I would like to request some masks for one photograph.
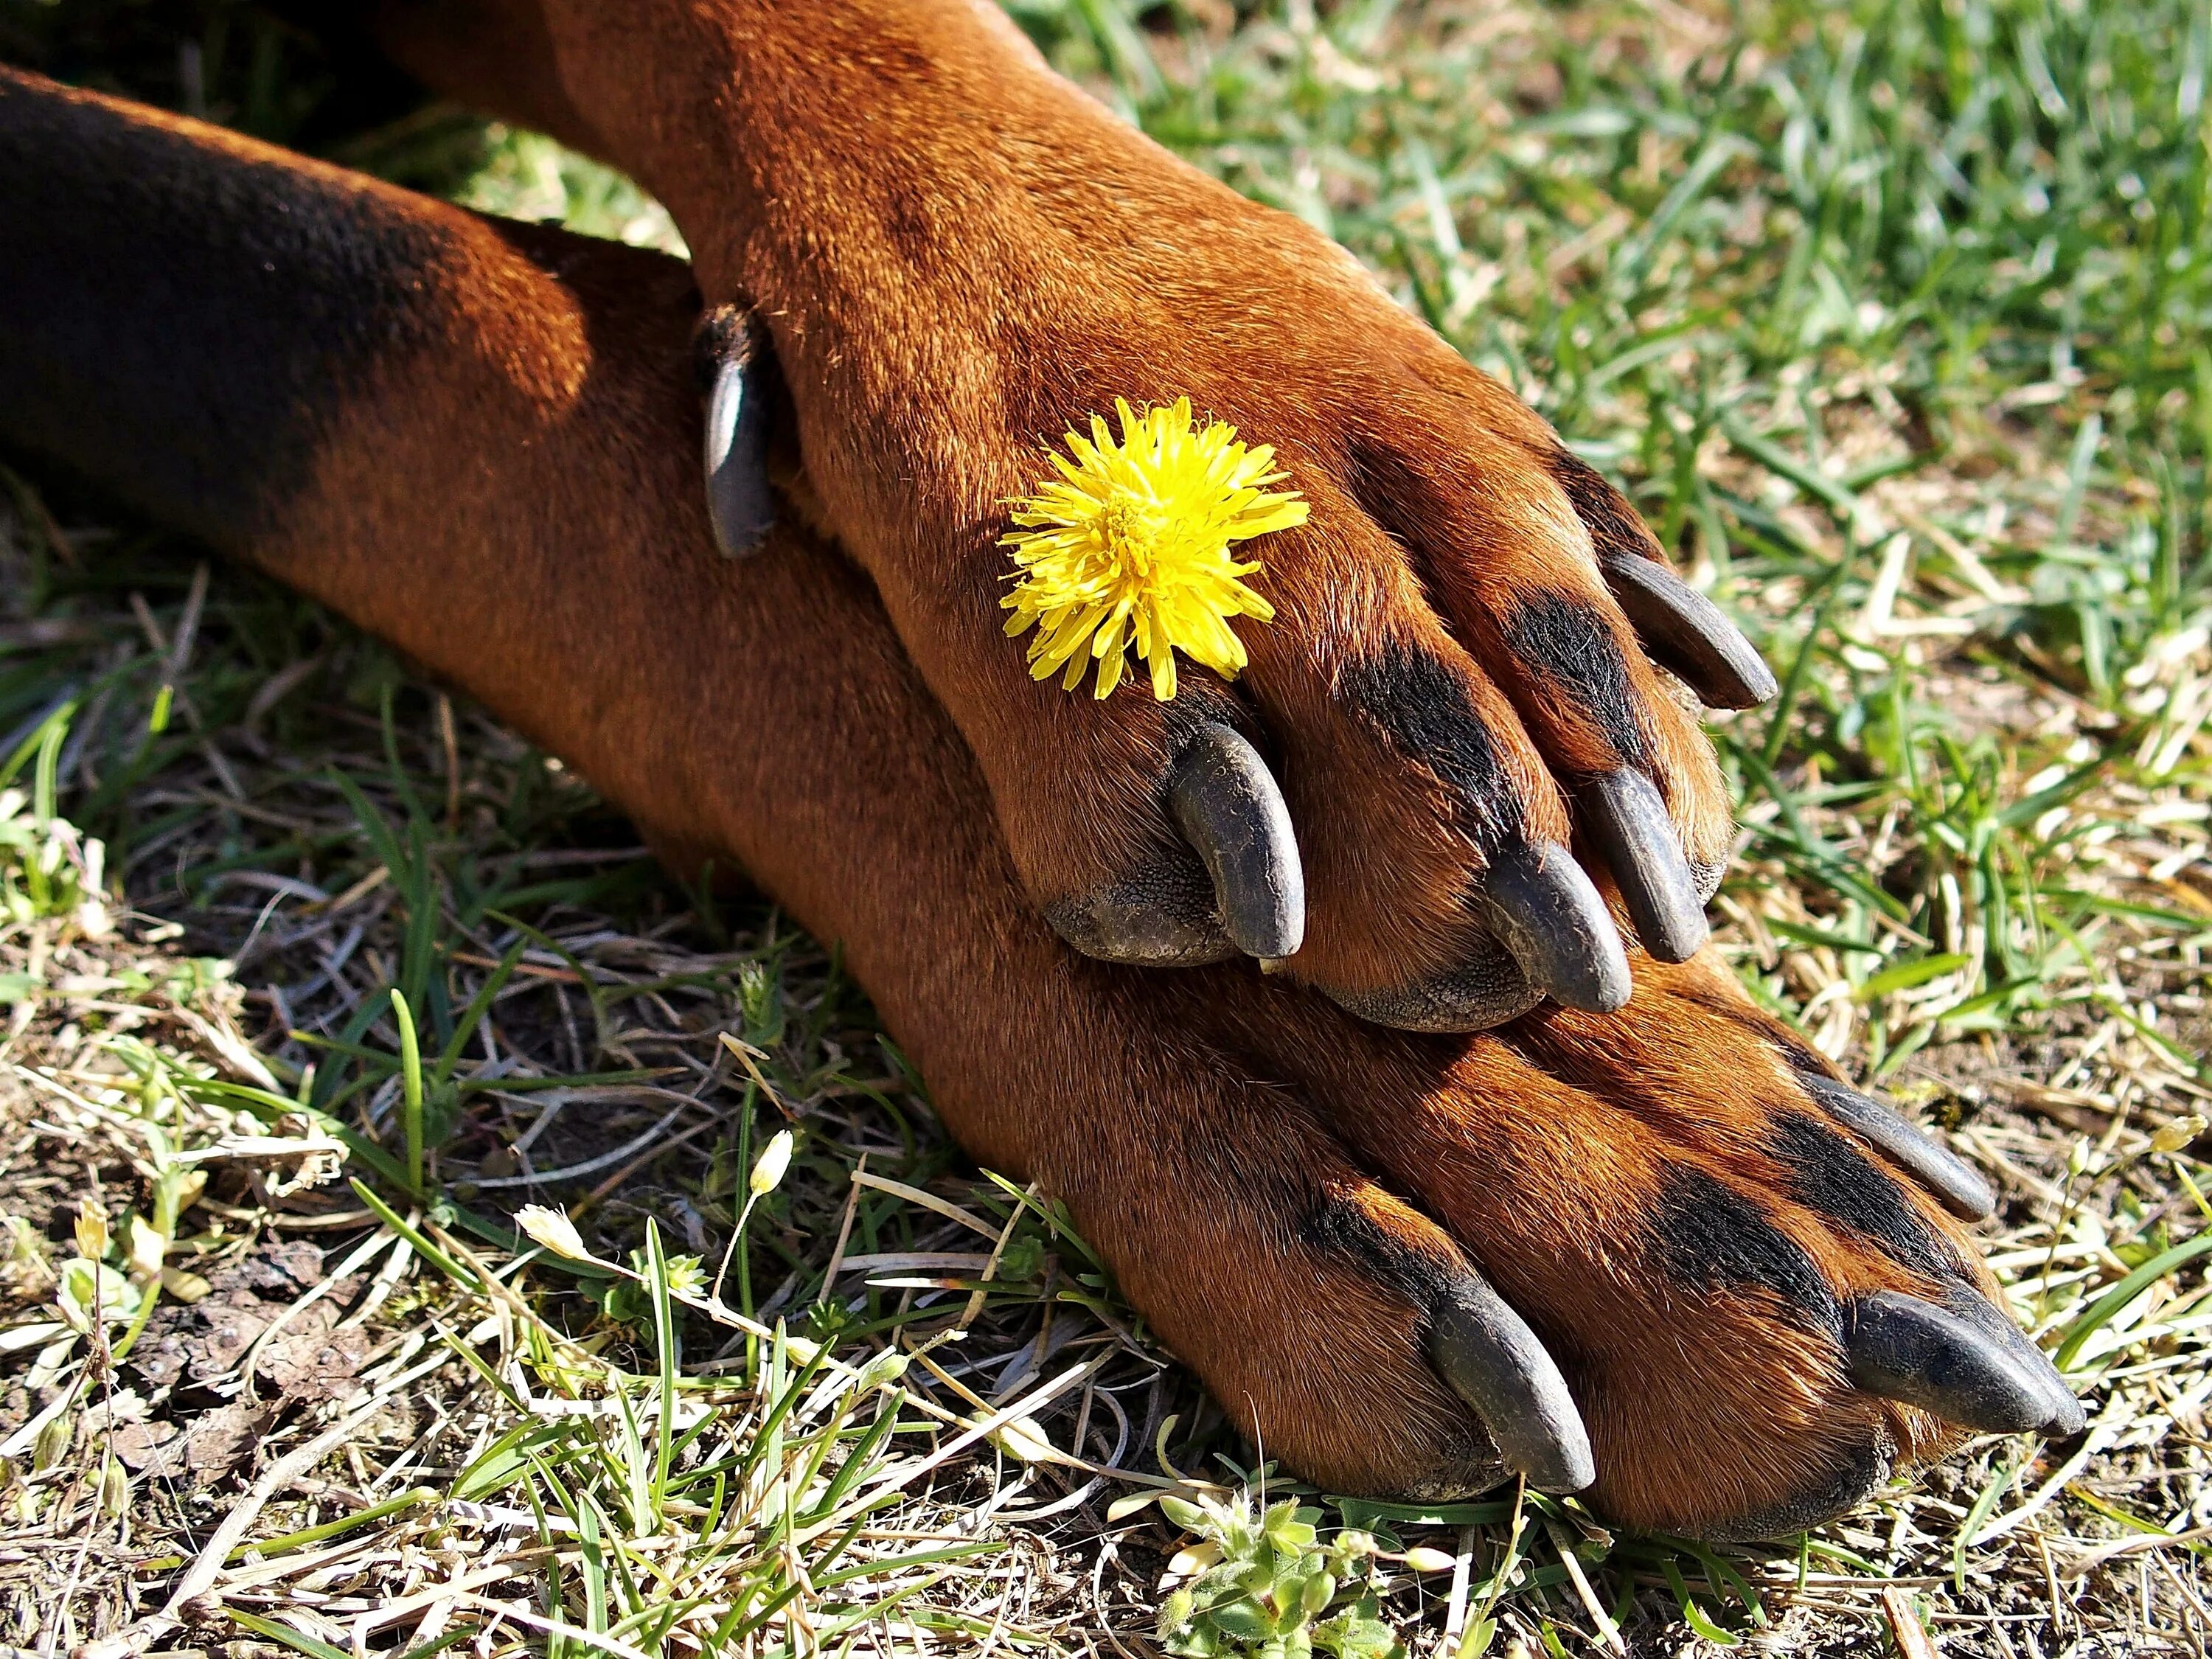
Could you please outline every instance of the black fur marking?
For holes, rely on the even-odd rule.
[[[139,508],[219,543],[234,544],[306,480],[318,434],[377,360],[409,346],[422,332],[410,312],[410,291],[437,253],[437,239],[349,189],[258,161],[231,160],[217,169],[189,139],[130,123],[110,108],[75,101],[32,77],[0,72],[0,224],[19,228],[0,240],[0,431],[121,491]]]
[[[1392,641],[1371,656],[1348,665],[1340,672],[1337,690],[1345,701],[1401,754],[1429,768],[1452,793],[1461,829],[1487,851],[1521,832],[1522,813],[1483,722],[1462,685],[1443,663],[1422,648]]]
[[[1589,532],[1601,558],[1648,558],[1657,543],[1626,501],[1598,471],[1563,447],[1551,456],[1551,471]]]
[[[1650,770],[1649,745],[1637,717],[1637,701],[1630,685],[1625,656],[1601,613],[1590,605],[1558,594],[1543,593],[1524,599],[1505,619],[1503,643],[1517,661],[1534,667],[1583,706],[1615,750],[1615,763]]]
[[[1965,1278],[1967,1273],[1947,1243],[1930,1229],[1896,1182],[1873,1164],[1847,1139],[1809,1116],[1785,1112],[1777,1120],[1771,1152],[1788,1169],[1790,1194],[1805,1206],[1869,1243],[1899,1265],[1940,1281]]]
[[[1226,725],[1248,737],[1279,777],[1279,757],[1273,752],[1263,734],[1255,734],[1250,717],[1232,690],[1207,670],[1188,663],[1179,664],[1178,695],[1167,704],[1156,703],[1146,695],[1142,707],[1161,721],[1163,752],[1176,757],[1209,724]],[[1164,768],[1155,784],[1157,798],[1164,803],[1173,769],[1172,763]]]
[[[733,305],[721,305],[704,313],[694,334],[692,366],[695,388],[702,398],[711,392],[724,365],[732,361],[750,364],[757,354],[769,348],[765,329],[747,308]]]
[[[1433,1259],[1408,1247],[1354,1203],[1330,1199],[1310,1212],[1299,1227],[1300,1242],[1322,1255],[1352,1263],[1419,1309],[1428,1309],[1448,1287],[1454,1274]]]
[[[1807,1327],[1841,1337],[1841,1313],[1828,1285],[1810,1257],[1745,1199],[1705,1172],[1679,1165],[1666,1175],[1650,1224],[1653,1238],[1662,1250],[1673,1277],[1707,1291],[1759,1289],[1766,1291]]]

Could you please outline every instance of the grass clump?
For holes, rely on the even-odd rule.
[[[415,822],[356,836],[368,857],[422,848],[431,869],[379,864],[348,885],[420,895],[425,908],[386,921],[368,973],[329,975],[318,1023],[351,1033],[326,1040],[289,1027],[290,1059],[242,1040],[239,988],[225,977],[170,979],[173,1005],[104,1000],[166,927],[121,904],[100,968],[58,983],[10,1068],[12,1127],[64,1180],[9,1179],[14,1233],[4,1352],[28,1414],[14,1426],[3,1494],[20,1536],[102,1542],[124,1569],[86,1591],[30,1574],[0,1582],[15,1635],[58,1632],[95,1654],[146,1651],[209,1616],[301,1653],[428,1650],[501,1640],[544,1652],[800,1652],[872,1625],[971,1638],[992,1628],[987,1558],[1006,1548],[975,1507],[1047,1513],[1096,1492],[1130,1436],[1111,1389],[1157,1386],[1160,1371],[1133,1334],[1091,1324],[1102,1281],[1054,1211],[1018,1188],[937,1197],[946,1150],[902,1123],[885,1092],[909,1084],[851,1070],[830,1032],[850,1019],[828,964],[797,963],[787,943],[700,954],[666,939],[515,923],[478,954],[457,928],[452,853]],[[569,994],[609,1023],[601,1042],[679,1063],[549,1071],[529,1056],[577,1034]],[[495,1102],[537,1110],[532,1129],[506,1139],[549,1160],[521,1176],[488,1171],[471,1124]],[[412,951],[443,988],[415,1041],[393,975]],[[668,1146],[713,1132],[715,1151],[673,1186]],[[326,811],[384,813],[362,790],[312,781]],[[496,1207],[496,1192],[568,1191],[568,1209]],[[716,1259],[668,1248],[663,1222],[720,1243]],[[653,957],[646,974],[608,973],[609,951]],[[292,878],[303,909],[346,896]],[[578,1097],[612,1121],[552,1122]],[[428,1592],[425,1559],[467,1563]],[[343,923],[344,907],[307,921],[313,938]],[[793,1200],[835,1223],[793,1226]],[[550,1020],[526,1006],[538,989],[556,993]],[[946,1233],[991,1247],[952,1254]]]

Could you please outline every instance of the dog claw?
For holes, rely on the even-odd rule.
[[[1260,755],[1239,732],[1219,722],[1207,722],[1182,750],[1171,772],[1167,799],[1175,820],[1208,870],[1226,933],[1239,950],[1266,963],[1294,955],[1304,939],[1305,898],[1302,866],[1290,817],[1279,786]]]
[[[1831,1078],[1813,1073],[1801,1078],[1806,1091],[1835,1118],[1865,1139],[1917,1178],[1950,1213],[1969,1222],[1987,1219],[1996,1209],[1996,1193],[1988,1181],[1968,1164],[1893,1109]]]
[[[1650,654],[1688,684],[1708,707],[1745,709],[1770,701],[1779,690],[1773,674],[1750,641],[1711,599],[1690,586],[1664,564],[1654,559],[1629,556],[1603,559],[1601,570],[1613,595]]]
[[[723,313],[710,324],[704,348],[712,356],[712,377],[707,401],[703,459],[712,530],[717,547],[726,557],[741,557],[754,552],[775,521],[775,507],[766,469],[770,406],[765,388],[767,347],[755,328],[735,313]]]
[[[1945,1299],[1944,1306],[1951,1313],[1997,1342],[2010,1353],[2025,1371],[2039,1380],[2052,1414],[2042,1431],[2053,1437],[2064,1438],[2080,1432],[2086,1424],[2086,1411],[2053,1364],[2012,1320],[1983,1297],[1969,1290],[1960,1289]]]
[[[1557,1366],[1529,1327],[1485,1280],[1469,1272],[1446,1288],[1431,1305],[1429,1354],[1436,1371],[1484,1423],[1507,1468],[1540,1491],[1563,1494],[1587,1487],[1596,1478],[1587,1430]]]
[[[2032,1361],[2015,1348],[1942,1307],[1894,1291],[1878,1291],[1858,1299],[1849,1311],[1845,1344],[1853,1383],[1866,1392],[1920,1407],[1950,1423],[1984,1431],[2024,1432],[2057,1428],[2065,1419],[2053,1392],[2065,1393],[2063,1382],[2039,1351]]]
[[[1655,957],[1666,962],[1685,962],[1705,944],[1709,932],[1703,906],[1664,802],[1655,785],[1640,772],[1625,769],[1595,778],[1583,790],[1587,831],[1616,882],[1644,947]]]
[[[1632,987],[1627,959],[1611,915],[1589,877],[1563,847],[1522,843],[1493,856],[1481,892],[1505,945],[1530,983],[1565,1006],[1596,1012],[1613,1012],[1628,1001]]]

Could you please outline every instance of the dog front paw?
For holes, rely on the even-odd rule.
[[[908,649],[979,761],[1030,900],[1078,950],[1121,962],[1191,965],[1243,953],[1273,962],[1370,1021],[1428,1031],[1486,1028],[1549,1000],[1592,1012],[1620,1006],[1632,980],[1626,939],[1662,962],[1696,951],[1733,831],[1727,798],[1694,702],[1740,708],[1771,695],[1775,683],[1741,632],[1674,574],[1631,507],[1522,403],[1463,362],[1310,228],[1206,180],[1031,67],[1001,70],[1022,93],[989,121],[953,95],[988,89],[974,66],[876,89],[878,119],[926,139],[890,155],[827,130],[807,134],[818,154],[743,237],[708,243],[708,287],[741,280],[781,362],[805,477],[823,521],[872,576]],[[1271,447],[1281,480],[1231,477],[1223,514],[1294,490],[1300,504],[1232,550],[1260,603],[1214,594],[1230,616],[1188,623],[1179,653],[1108,591],[1037,651],[1006,638],[1014,505],[1056,477],[1099,510],[1101,554],[1141,575],[1189,552],[1170,488],[1128,458],[1162,438],[1146,412]],[[709,486],[726,548],[757,534],[759,497],[741,486],[760,332],[724,327],[709,416]]]
[[[553,0],[506,44],[532,76],[533,116],[627,169],[669,206],[694,254],[702,292],[757,316],[788,391],[794,489],[872,580],[910,658],[980,761],[994,811],[1032,907],[1080,951],[1145,963],[1200,963],[1244,953],[1283,969],[1375,1022],[1434,1031],[1494,1025],[1545,1000],[1592,1011],[1628,996],[1630,939],[1658,960],[1680,960],[1704,938],[1730,812],[1694,704],[1741,707],[1774,684],[1746,638],[1669,568],[1626,501],[1562,446],[1556,434],[1401,310],[1340,248],[1201,176],[1048,71],[988,0],[717,0],[625,7]],[[1034,665],[1066,665],[1097,696],[1034,678],[1028,647],[1006,637],[1014,508],[1123,404],[1233,426],[1285,478],[1237,475],[1223,513],[1243,513],[1261,488],[1294,490],[1306,516],[1287,507],[1218,560],[1214,592],[1170,638],[1084,599]],[[726,550],[753,543],[763,513],[747,331],[721,336],[706,459]],[[410,58],[455,91],[482,77],[448,8],[410,8]],[[1130,569],[1168,550],[1141,488],[1099,507]]]
[[[1705,960],[1645,975],[1628,1006],[1604,1020],[1556,1010],[1450,1043],[1357,1028],[1307,999],[1226,989],[1212,974],[1146,981],[1108,1024],[1072,1013],[1103,1076],[1125,1063],[1144,1089],[1079,1115],[1080,1141],[1030,1127],[1042,1176],[1113,1262],[1127,1292],[1266,1454],[1334,1491],[1429,1499],[1472,1494],[1519,1475],[1544,1491],[1584,1491],[1592,1507],[1624,1525],[1733,1539],[1790,1534],[1851,1508],[1894,1471],[1945,1453],[1968,1431],[2072,1435],[2083,1412],[2051,1364],[2014,1324],[1959,1217],[1989,1212],[1990,1190],[1975,1172],[1889,1109],[1837,1081],[1820,1059],[1741,999],[1721,967]]]

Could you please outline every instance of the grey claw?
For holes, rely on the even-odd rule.
[[[767,346],[752,325],[718,317],[708,345],[714,358],[707,404],[703,456],[710,519],[716,545],[726,556],[740,557],[754,551],[775,521],[775,507],[766,469],[770,409],[765,389]]]
[[[1305,922],[1305,898],[1301,861],[1286,805],[1275,780],[1252,744],[1228,725],[1210,721],[1200,726],[1179,755],[1170,775],[1167,800],[1176,823],[1207,868],[1225,931],[1239,950],[1264,961],[1285,958],[1299,950]]]
[[[1618,884],[1643,945],[1653,957],[1666,962],[1685,962],[1705,943],[1709,932],[1703,906],[1668,810],[1655,785],[1638,771],[1625,769],[1594,779],[1583,790],[1587,832]]]
[[[1507,1467],[1540,1491],[1564,1494],[1590,1486],[1596,1474],[1587,1431],[1560,1372],[1532,1330],[1488,1284],[1471,1272],[1447,1287],[1431,1307],[1430,1358],[1439,1375],[1480,1418]]]
[[[1890,1108],[1829,1077],[1805,1073],[1800,1079],[1807,1091],[1835,1118],[1882,1151],[1923,1184],[1950,1213],[1966,1221],[1981,1221],[1994,1214],[1996,1194],[1988,1181],[1968,1164]]]
[[[1945,1298],[1945,1308],[2005,1347],[2026,1371],[2039,1379],[2052,1413],[2043,1431],[2057,1439],[2078,1434],[2087,1424],[2086,1410],[2051,1360],[2009,1317],[1976,1291],[1961,1286]]]
[[[1522,843],[1493,855],[1480,892],[1500,936],[1530,983],[1565,1006],[1598,1012],[1611,1012],[1627,1003],[1632,988],[1628,963],[1611,915],[1586,873],[1563,847]]]
[[[1709,598],[1691,587],[1662,562],[1645,557],[1625,556],[1602,559],[1601,568],[1611,590],[1650,654],[1688,684],[1708,707],[1747,709],[1772,699],[1779,690],[1773,674],[1750,641]]]
[[[2059,1416],[2050,1387],[2057,1375],[2039,1353],[2033,1365],[2006,1344],[1943,1308],[1899,1292],[1880,1291],[1856,1300],[1849,1311],[1845,1344],[1853,1383],[1868,1393],[1920,1407],[1950,1423],[1984,1431],[2025,1432],[2052,1428]]]

